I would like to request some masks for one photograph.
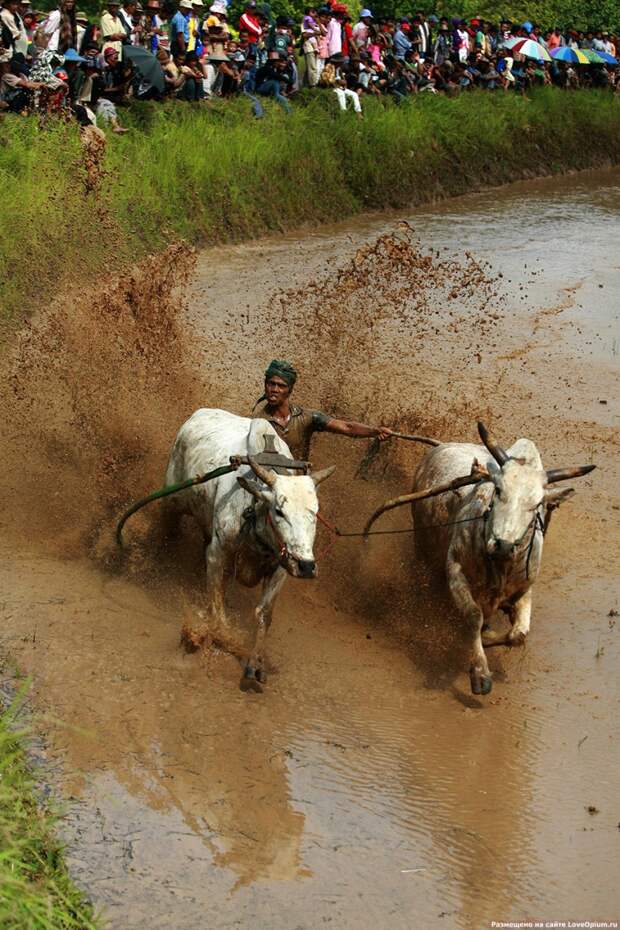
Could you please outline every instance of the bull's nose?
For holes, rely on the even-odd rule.
[[[316,573],[316,565],[315,561],[311,560],[300,560],[298,564],[299,566],[299,576],[303,578],[311,578],[315,577]]]
[[[505,559],[511,557],[514,553],[516,547],[514,543],[501,539],[493,539],[489,547],[490,554],[493,558],[500,559]]]

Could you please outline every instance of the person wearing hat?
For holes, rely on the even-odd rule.
[[[170,21],[170,46],[172,55],[176,58],[177,55],[186,53],[189,40],[189,19],[193,9],[191,0],[180,0],[179,4],[179,8]]]
[[[15,52],[26,55],[28,50],[29,41],[25,26],[19,11],[20,9],[20,4],[19,0],[3,0],[0,15],[0,24],[2,31],[3,42],[5,46]]]
[[[282,88],[290,89],[293,81],[287,71],[287,61],[276,52],[270,52],[267,62],[257,70],[256,79],[256,91],[262,96],[273,96],[288,115],[293,110],[287,98],[282,92]]]
[[[266,43],[268,51],[274,51],[281,55],[289,56],[291,48],[291,39],[288,24],[288,16],[278,16],[276,22],[276,27],[269,36]]]
[[[120,5],[119,0],[108,0],[106,11],[101,18],[101,29],[103,45],[101,49],[105,52],[106,48],[114,48],[121,56],[122,52],[122,44],[126,37],[126,33],[119,15]]]
[[[358,50],[366,50],[368,43],[373,16],[371,10],[364,8],[360,11],[359,20],[353,28],[352,33],[352,41]]]
[[[168,52],[170,47],[169,32],[169,24],[170,14],[167,6],[162,7],[159,0],[147,0],[146,11],[146,35],[148,38],[148,48],[155,55],[160,49]]]
[[[31,92],[36,92],[44,86],[42,82],[32,81],[24,74],[25,66],[25,56],[17,51],[10,60],[0,61],[0,103],[5,104],[3,108],[16,113],[20,113],[31,106]]]
[[[189,37],[187,47],[187,52],[196,52],[199,57],[202,53],[202,42],[201,38],[202,34],[201,23],[204,6],[202,0],[192,0],[192,8],[188,20],[188,25]]]
[[[32,42],[34,35],[39,24],[38,14],[32,10],[26,10],[21,15],[24,26],[29,42]]]
[[[224,0],[216,0],[209,8],[209,15],[206,20],[203,27],[204,31],[208,31],[214,28],[221,28],[222,24],[226,19],[227,7]]]
[[[451,43],[449,28],[446,23],[441,23],[433,48],[433,60],[436,66],[441,66],[450,59]]]
[[[82,41],[84,35],[89,24],[88,17],[86,13],[78,11],[75,16],[76,28],[76,44],[75,48],[78,49]]]
[[[374,427],[361,423],[332,417],[325,413],[301,407],[290,402],[291,395],[298,376],[294,366],[285,360],[273,359],[265,371],[264,392],[255,405],[252,414],[253,418],[262,418],[268,420],[278,434],[288,446],[294,459],[308,461],[312,437],[315,432],[327,432],[354,438],[377,438],[382,442],[394,434],[392,430],[384,426]]]
[[[407,52],[413,48],[413,44],[409,39],[405,33],[403,26],[409,24],[408,18],[404,17],[397,21],[397,25],[393,37],[393,51],[396,59],[403,61]]]

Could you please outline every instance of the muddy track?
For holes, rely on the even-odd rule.
[[[617,716],[618,588],[610,557],[617,544],[618,266],[608,247],[620,230],[620,182],[615,172],[510,188],[417,213],[404,224],[357,221],[301,240],[290,237],[206,252],[194,259],[175,250],[144,265],[98,300],[85,294],[34,321],[5,367],[3,387],[13,415],[1,426],[6,480],[3,504],[3,648],[33,679],[33,696],[56,772],[56,788],[70,801],[66,827],[73,872],[117,927],[197,930],[257,926],[272,928],[485,928],[495,919],[614,919],[620,912],[615,880],[618,864]],[[411,540],[401,535],[366,544],[340,541],[322,561],[319,581],[287,585],[269,638],[271,677],[264,696],[239,693],[239,661],[222,651],[186,655],[179,647],[179,630],[201,607],[202,564],[199,542],[190,525],[175,550],[159,549],[156,511],[144,512],[127,526],[133,548],[120,560],[112,544],[113,519],[129,500],[160,484],[168,449],[179,423],[198,405],[222,406],[244,414],[256,398],[264,362],[274,355],[294,357],[301,370],[300,399],[312,405],[446,438],[472,439],[477,416],[487,417],[505,445],[524,433],[537,441],[547,466],[596,461],[600,469],[579,483],[577,497],[554,517],[536,590],[532,635],[525,650],[493,650],[494,692],[486,701],[470,696],[459,624],[413,562]],[[366,446],[320,436],[312,453],[318,467],[338,462],[337,475],[321,489],[323,509],[342,526],[354,529],[381,500],[406,490],[421,450],[402,443],[382,450],[366,482],[353,477]],[[241,644],[247,642],[249,597],[233,595]],[[405,511],[384,517],[385,527],[407,525]],[[185,271],[191,280],[181,295],[174,286]]]

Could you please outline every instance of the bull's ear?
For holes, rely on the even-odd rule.
[[[263,490],[254,482],[243,476],[238,476],[237,480],[240,486],[258,500],[265,500],[268,493]]]
[[[334,472],[337,466],[335,465],[329,467],[318,472],[312,473],[310,475],[316,487],[323,481],[330,477]]]
[[[562,489],[556,489],[546,492],[545,497],[545,503],[547,507],[553,510],[560,506],[563,502],[573,496],[575,492],[573,488],[566,488]]]

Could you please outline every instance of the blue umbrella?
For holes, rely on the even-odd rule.
[[[608,53],[596,50],[596,53],[606,64],[617,65],[619,60],[612,55]]]
[[[579,49],[575,49],[568,47],[559,47],[552,50],[550,53],[554,60],[572,63],[585,64],[589,63],[587,56]]]

